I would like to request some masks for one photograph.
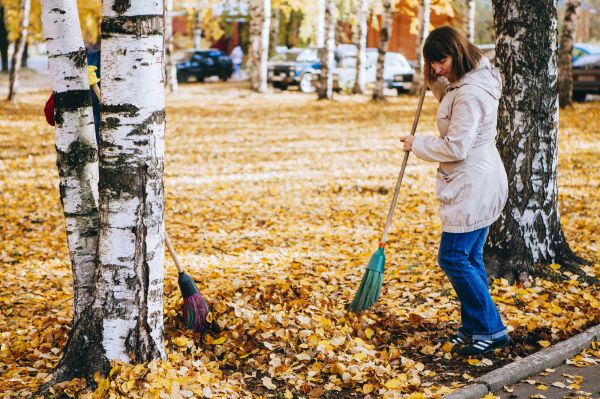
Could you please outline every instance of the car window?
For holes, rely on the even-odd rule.
[[[203,57],[200,53],[195,53],[191,56],[191,60],[196,61],[200,61],[204,58]]]
[[[576,58],[580,57],[586,54],[585,53],[585,52],[578,48],[573,48],[573,57]]]

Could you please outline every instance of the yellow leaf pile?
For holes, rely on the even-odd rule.
[[[398,137],[410,130],[417,99],[403,96],[375,105],[365,97],[340,96],[337,102],[316,102],[313,97],[294,92],[257,95],[232,84],[183,85],[180,93],[168,98],[165,165],[166,227],[178,252],[211,307],[212,328],[204,338],[181,328],[182,302],[172,261],[165,262],[165,344],[168,358],[141,365],[114,363],[110,376],[97,376],[97,391],[88,393],[79,379],[55,387],[56,397],[103,398],[229,398],[438,397],[485,372],[575,334],[600,321],[599,290],[559,267],[548,268],[566,279],[558,282],[538,279],[514,286],[497,279],[491,290],[515,343],[486,361],[456,358],[450,345],[440,343],[459,327],[459,306],[451,286],[435,261],[440,232],[434,189],[435,166],[411,157],[386,251],[387,261],[382,297],[373,308],[357,316],[343,309],[357,291],[366,264],[381,232],[403,155]],[[53,128],[44,124],[42,109],[46,94],[29,94],[15,107],[0,102],[0,262],[0,376],[0,398],[31,397],[59,359],[71,325],[71,275],[58,188]],[[589,275],[600,276],[598,257],[598,213],[589,205],[600,201],[599,134],[600,104],[592,102],[561,112],[559,192],[562,223],[574,252],[597,263],[583,268]],[[435,100],[427,98],[418,134],[435,134]]]

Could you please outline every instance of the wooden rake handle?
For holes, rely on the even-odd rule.
[[[397,203],[399,191],[401,186],[406,167],[410,153],[411,152],[406,152],[403,161],[398,179],[396,184],[393,198],[388,215],[384,231],[382,237],[380,241],[380,247],[384,247],[387,240],[387,236],[395,209]],[[411,136],[415,135],[424,100],[425,95],[427,90],[427,86],[424,82],[420,96],[418,105],[411,131]]]
[[[165,241],[167,245],[170,254],[176,266],[179,273],[184,273],[185,269],[181,264],[177,255],[167,234],[165,230]]]

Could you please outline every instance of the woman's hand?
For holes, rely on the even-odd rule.
[[[414,136],[401,136],[400,139],[400,141],[404,143],[403,146],[403,151],[408,152],[410,152],[412,149],[412,144],[414,140]]]

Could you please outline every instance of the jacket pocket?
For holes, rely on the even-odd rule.
[[[436,197],[444,204],[455,203],[461,201],[464,196],[466,181],[467,180],[464,166],[448,174],[444,173],[439,167],[437,171],[436,186]]]

